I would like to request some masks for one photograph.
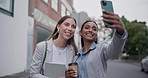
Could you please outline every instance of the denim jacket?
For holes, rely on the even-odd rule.
[[[112,39],[110,43],[104,42],[106,41],[100,42],[97,44],[95,44],[95,46],[93,50],[90,50],[89,54],[88,55],[87,57],[86,55],[87,58],[83,67],[86,67],[86,71],[82,71],[84,72],[86,72],[82,75],[87,77],[90,78],[106,78],[107,68],[107,61],[110,59],[114,59],[118,58],[118,57],[123,50],[126,40],[128,35],[126,31],[125,31],[123,35],[121,37],[115,30],[115,32]],[[81,56],[79,56],[77,61],[79,61],[79,58],[81,58]],[[80,74],[82,74],[81,72]],[[81,78],[80,76],[79,78]]]

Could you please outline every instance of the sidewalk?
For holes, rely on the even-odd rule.
[[[18,74],[9,75],[2,77],[0,77],[1,78],[29,78],[29,71],[23,71],[25,72],[16,73]]]
[[[29,71],[25,71],[23,72],[11,75],[3,76],[5,77],[0,77],[1,78],[29,78]],[[112,61],[116,61],[123,62],[133,64],[139,66],[140,66],[140,62],[139,61],[129,60],[114,60]]]

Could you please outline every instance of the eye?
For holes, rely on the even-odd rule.
[[[76,25],[72,25],[72,28],[76,29]]]
[[[91,28],[87,25],[83,27],[86,29],[88,29]]]
[[[63,24],[66,26],[67,26],[71,25],[68,23]]]
[[[97,31],[97,29],[95,28],[92,29],[95,31]]]
[[[95,27],[91,28],[95,31],[97,31],[97,28]]]

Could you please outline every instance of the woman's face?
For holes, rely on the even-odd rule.
[[[96,38],[97,37],[97,33],[98,29],[95,23],[93,22],[88,22],[86,23],[85,23],[81,31],[80,30],[80,35],[83,39],[85,41],[89,41],[93,42]]]
[[[73,37],[75,32],[76,27],[76,23],[75,22],[72,18],[70,18],[66,19],[62,24],[61,22],[61,25],[57,27],[59,31],[59,36],[60,38],[68,40],[69,39]]]

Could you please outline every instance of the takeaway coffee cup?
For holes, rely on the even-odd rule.
[[[75,62],[71,63],[68,64],[70,70],[71,69],[75,69],[73,70],[77,71],[77,74],[74,76],[77,77],[78,76],[78,64]]]

